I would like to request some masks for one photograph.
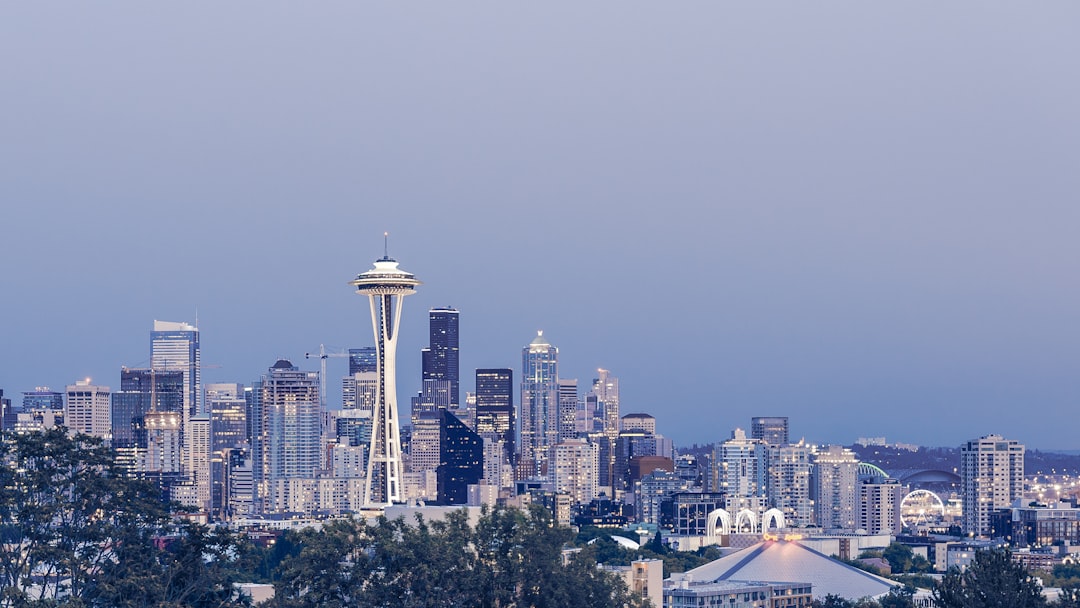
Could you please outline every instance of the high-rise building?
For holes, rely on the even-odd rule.
[[[751,438],[762,440],[767,446],[785,445],[789,443],[789,434],[788,417],[753,417],[751,423]]]
[[[281,511],[289,501],[287,480],[301,478],[313,479],[321,465],[321,412],[319,394],[319,373],[301,371],[288,360],[278,360],[254,387],[257,397],[253,413],[256,417],[252,448],[255,461],[255,479],[264,512]]]
[[[468,486],[478,484],[483,477],[483,439],[448,410],[441,410],[438,415],[440,423],[439,451],[440,461],[436,470],[437,474],[438,500],[442,505],[468,504]]]
[[[348,350],[349,360],[349,375],[352,376],[358,373],[365,372],[377,373],[378,369],[378,361],[376,347],[363,347],[361,348],[352,348]]]
[[[575,504],[587,504],[599,495],[599,447],[582,439],[573,438],[562,442],[553,447],[553,472],[552,479],[555,491],[569,493]]]
[[[403,298],[414,293],[420,282],[415,276],[399,268],[396,260],[385,255],[374,263],[374,268],[358,275],[350,284],[356,287],[358,293],[369,297],[373,329],[375,334],[379,381],[378,397],[375,409],[372,439],[368,461],[368,474],[365,482],[364,503],[369,505],[394,503],[402,500],[402,462],[400,432],[398,421],[396,381],[396,352]]]
[[[422,349],[422,378],[426,391],[431,392],[432,402],[443,408],[460,405],[459,392],[459,311],[452,308],[434,308],[429,311],[429,347]]]
[[[204,512],[209,513],[212,507],[211,501],[213,480],[211,462],[212,434],[212,424],[210,416],[204,415],[196,415],[189,418],[189,426],[186,433],[190,446],[187,451],[188,461],[185,468],[189,476],[189,482],[192,487],[191,499],[187,504]]]
[[[502,368],[477,369],[475,373],[476,391],[476,430],[482,437],[492,437],[496,441],[501,441],[504,449],[504,463],[513,464],[515,451],[516,420],[513,399],[513,373],[511,369]]]
[[[832,445],[814,454],[812,484],[816,523],[827,530],[839,530],[852,531],[856,529],[858,516],[857,497],[858,461],[852,451],[842,446]]]
[[[18,413],[14,408],[10,399],[3,397],[3,390],[0,388],[0,429],[5,430],[14,430],[18,419]]]
[[[656,424],[655,417],[649,414],[643,413],[633,413],[622,416],[620,423],[620,432],[642,432],[650,434],[656,434]]]
[[[151,367],[158,371],[178,371],[183,373],[183,409],[185,422],[192,415],[202,413],[200,396],[201,388],[201,352],[198,328],[187,323],[161,321],[155,320],[151,337]]]
[[[64,419],[69,430],[73,433],[81,433],[99,437],[107,441],[111,439],[111,396],[109,387],[92,385],[90,379],[78,381],[74,384],[66,387],[66,398]]]
[[[797,444],[769,445],[766,484],[767,502],[769,506],[780,509],[789,527],[813,525],[814,521],[813,503],[811,495],[810,480],[812,465],[810,459],[810,448],[801,441]]]
[[[22,409],[26,412],[45,409],[62,411],[64,408],[64,394],[60,392],[54,391],[47,387],[36,387],[34,391],[28,391],[23,393]]]
[[[902,528],[901,509],[901,503],[907,491],[906,487],[901,485],[900,480],[888,478],[871,478],[862,480],[858,484],[858,496],[859,510],[857,528],[862,529],[871,535],[884,534],[896,535],[900,533]]]
[[[764,512],[766,492],[767,447],[761,439],[747,438],[744,430],[736,428],[732,433],[731,438],[717,444],[714,449],[713,464],[715,473],[713,486],[714,490],[724,494],[726,509],[731,513],[736,513],[745,508],[759,514]]]
[[[558,443],[559,421],[558,392],[558,349],[550,344],[540,330],[537,335],[523,350],[523,359],[521,389],[521,454],[519,470],[527,470],[530,476],[546,476],[550,447]]]
[[[149,369],[135,369],[126,367],[121,369],[121,379],[120,390],[112,394],[111,420],[112,446],[133,466],[137,458],[132,450],[146,449],[145,434],[139,433],[137,442],[136,430],[143,425],[143,417],[150,412],[171,412],[179,414],[183,406],[184,392],[184,380],[182,371],[169,371]]]
[[[600,430],[611,440],[616,439],[620,430],[619,382],[618,378],[611,376],[609,370],[599,368],[598,377],[593,380],[592,393],[596,398],[596,408],[594,415],[602,421]]]
[[[962,520],[964,532],[980,536],[989,534],[991,530],[991,512],[1009,507],[1013,501],[1022,496],[1023,490],[1025,446],[1014,440],[1005,439],[1001,436],[993,434],[969,441],[961,446],[961,475],[963,511]]]
[[[558,442],[561,443],[577,437],[577,416],[579,401],[578,390],[578,383],[576,379],[560,379],[558,381],[558,401],[559,415]]]
[[[212,453],[222,454],[224,450],[241,447],[248,444],[247,402],[245,398],[245,388],[243,384],[235,383],[215,383],[205,385],[205,402],[210,415],[212,430]]]

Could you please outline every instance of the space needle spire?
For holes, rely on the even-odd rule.
[[[400,322],[402,298],[415,292],[415,287],[422,283],[411,274],[397,267],[399,262],[389,257],[384,234],[384,256],[374,262],[374,268],[360,274],[349,284],[356,287],[357,293],[369,297],[377,358],[378,381],[364,495],[364,506],[387,505],[402,501],[402,484],[403,472],[397,406],[396,379],[396,355],[398,332]]]

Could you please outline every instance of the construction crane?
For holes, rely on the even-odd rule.
[[[337,358],[346,358],[350,356],[347,351],[327,351],[324,344],[320,344],[319,353],[305,353],[305,358],[310,359],[316,357],[320,359],[321,366],[320,383],[320,400],[322,408],[325,412],[326,406],[327,383],[326,380],[327,371],[326,367],[328,358],[332,357]]]

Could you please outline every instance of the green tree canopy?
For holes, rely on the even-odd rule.
[[[242,555],[240,540],[225,532],[216,532],[174,521],[169,504],[162,501],[157,485],[126,477],[116,463],[114,453],[97,438],[84,435],[69,435],[66,429],[59,427],[40,432],[0,435],[0,608],[28,606],[227,606],[240,604],[223,572],[229,556]],[[217,554],[217,562],[207,562]],[[166,549],[166,539],[173,539]]]
[[[1047,605],[1038,584],[1020,564],[1014,562],[1008,550],[981,550],[976,552],[973,562],[964,571],[957,568],[950,569],[934,590],[935,603],[941,608],[1040,608]]]
[[[374,522],[334,521],[318,531],[310,529],[298,533],[294,540],[302,548],[298,554],[283,560],[274,603],[281,608],[302,608],[318,606],[425,607],[475,606],[483,608],[580,606],[590,608],[641,606],[617,576],[597,568],[589,551],[582,551],[564,563],[562,549],[574,536],[570,529],[555,525],[548,511],[538,508],[526,512],[500,507],[483,512],[475,527],[469,527],[465,511],[450,512],[444,520],[428,522],[418,517],[416,522],[381,518]]]

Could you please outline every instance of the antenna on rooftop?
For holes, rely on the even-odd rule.
[[[384,232],[384,257],[388,259],[388,232]]]

